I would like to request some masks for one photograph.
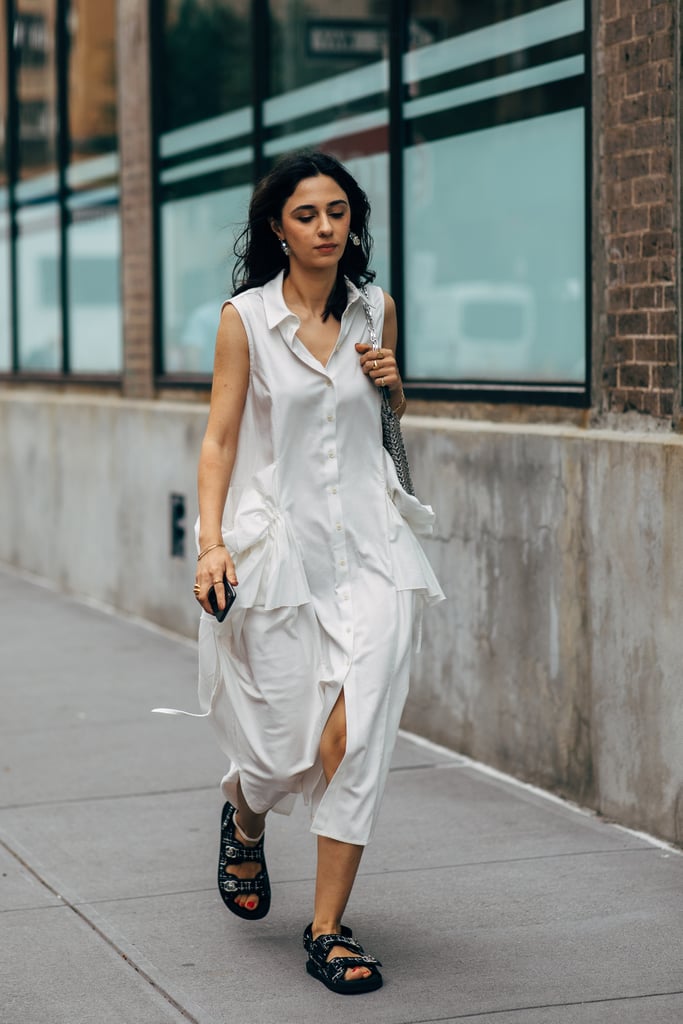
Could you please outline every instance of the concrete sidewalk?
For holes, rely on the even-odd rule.
[[[383,960],[385,987],[370,996],[344,999],[329,992],[306,975],[300,933],[311,916],[314,846],[302,804],[291,818],[269,818],[267,850],[274,906],[264,922],[244,924],[225,910],[215,887],[222,760],[206,722],[152,715],[148,709],[160,705],[195,709],[195,650],[189,642],[80,604],[4,569],[0,574],[0,682],[3,711],[0,726],[0,1016],[1,1024],[314,1024],[420,1024],[465,1021],[496,1024],[677,1024],[683,1020],[683,856],[478,768],[466,760],[401,736],[376,837],[367,851],[346,917],[363,944]]]

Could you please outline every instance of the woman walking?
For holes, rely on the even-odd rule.
[[[271,895],[264,852],[265,817],[270,810],[289,812],[298,792],[310,804],[318,854],[313,920],[304,933],[308,972],[337,993],[367,992],[382,986],[379,961],[365,952],[341,921],[365,847],[375,825],[408,686],[413,633],[423,605],[444,597],[415,535],[431,531],[432,511],[400,488],[393,463],[383,447],[380,417],[381,388],[389,388],[392,407],[401,415],[405,400],[396,361],[396,315],[392,298],[370,283],[369,201],[350,173],[326,153],[308,152],[285,157],[255,189],[241,244],[236,293],[223,307],[217,338],[210,412],[199,463],[198,557],[195,594],[204,611],[200,626],[200,700],[215,725],[230,767],[221,784],[224,795],[218,881],[224,904],[241,918],[259,920],[269,912]],[[220,610],[225,606],[224,575],[238,593],[234,606],[222,623],[213,616],[208,593],[213,586]],[[382,344],[378,351],[370,346],[368,315]]]

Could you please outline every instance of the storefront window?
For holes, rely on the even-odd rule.
[[[165,0],[163,95],[160,114],[164,133],[217,118],[229,111],[249,106],[251,100],[250,52],[251,38],[249,4],[232,0]]]
[[[7,75],[4,71],[7,52],[7,13],[5,0],[0,0],[0,372],[5,372],[11,369],[12,362],[11,313],[12,315],[10,251],[11,238],[9,214],[9,195],[8,140],[6,134],[8,123]]]
[[[120,237],[116,111],[116,0],[71,0],[68,23],[70,38],[69,59],[69,160],[67,179],[69,191],[66,245],[70,367],[73,372],[118,372],[122,363],[122,328],[120,286]]]
[[[166,0],[164,17],[160,115],[162,131],[159,141],[162,195],[161,223],[162,351],[163,372],[170,374],[210,373],[221,301],[231,293],[232,248],[244,220],[253,177],[253,130],[251,62],[251,25],[249,5],[237,0]]]
[[[296,0],[270,0],[271,74],[264,111],[266,131],[265,154],[272,159],[287,151],[306,146],[317,147],[342,159],[367,193],[372,207],[371,227],[375,245],[372,262],[379,284],[389,288],[389,237],[388,112],[390,0],[358,0],[340,16],[339,6],[328,0],[312,0],[304,6]]]
[[[60,218],[57,197],[58,188],[57,149],[58,111],[56,53],[56,0],[16,0],[14,34],[18,128],[18,181],[16,195],[18,203],[16,247],[19,367],[23,370],[58,371],[62,362]]]
[[[21,370],[58,371],[61,367],[62,334],[61,321],[60,284],[59,209],[56,203],[43,203],[20,208],[17,220],[18,233],[17,250],[19,325],[19,360]]]
[[[585,111],[584,6],[581,0],[554,3],[501,1],[447,5],[449,14],[437,13],[430,0],[413,0],[410,49],[404,60],[407,148],[405,154],[404,236],[407,309],[406,375],[412,381],[514,382],[583,384],[585,377]]]
[[[16,0],[15,7],[14,41],[17,64],[17,79],[19,178],[22,183],[33,182],[32,186],[20,187],[19,194],[21,199],[56,190],[57,140],[58,110],[57,97],[56,42],[56,16],[57,0]]]
[[[7,206],[7,188],[0,180],[0,372],[5,372],[11,369],[12,363],[12,304],[10,284],[11,280],[10,249],[10,221]]]

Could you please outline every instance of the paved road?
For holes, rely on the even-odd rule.
[[[155,705],[195,708],[195,650],[189,642],[70,600],[4,569],[0,573],[0,780],[0,1024],[328,1024],[454,1024],[682,1024],[683,856],[496,776],[457,756],[402,736],[396,752],[378,834],[366,853],[347,918],[364,944],[384,961],[385,987],[371,996],[346,998],[330,993],[306,975],[300,933],[311,916],[314,847],[303,805],[289,818],[271,817],[267,849],[273,888],[273,910],[263,922],[245,925],[226,911],[214,887],[222,760],[205,722],[149,714]]]

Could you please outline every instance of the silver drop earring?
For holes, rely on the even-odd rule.
[[[289,256],[290,250],[288,245],[285,239],[280,239],[280,244],[282,251],[285,256]]]
[[[354,232],[350,232],[348,236],[353,245],[357,247],[361,245],[361,241],[358,235]]]

